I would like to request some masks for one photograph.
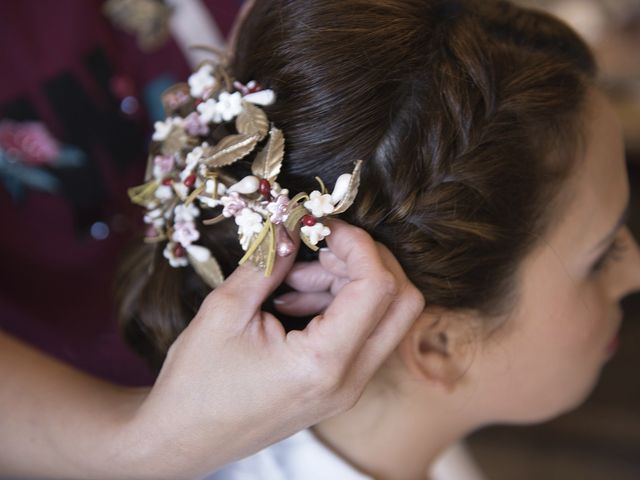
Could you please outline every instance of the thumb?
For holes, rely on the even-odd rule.
[[[278,225],[276,233],[276,245],[283,240],[283,235],[287,235],[292,244],[291,253],[285,257],[276,256],[274,266],[270,276],[265,276],[264,270],[253,264],[250,260],[241,265],[214,291],[227,297],[233,299],[234,305],[227,305],[227,311],[234,311],[237,315],[237,320],[246,318],[248,322],[255,312],[259,310],[266,299],[284,280],[293,266],[295,261],[300,242],[298,234],[292,239],[283,225]]]

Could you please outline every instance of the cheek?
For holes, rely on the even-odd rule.
[[[519,313],[510,320],[504,335],[495,339],[493,348],[488,348],[486,357],[492,377],[487,382],[507,394],[507,402],[501,403],[495,412],[504,421],[523,423],[543,421],[573,408],[582,403],[593,387],[606,357],[605,349],[611,329],[605,301],[596,289],[585,289],[570,279],[558,276],[540,284],[545,286],[529,290],[523,299]]]

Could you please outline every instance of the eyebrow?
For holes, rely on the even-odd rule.
[[[630,213],[630,199],[626,204],[625,208],[616,224],[611,230],[596,246],[593,251],[599,250],[606,245],[611,242],[611,241],[621,227],[628,222]]]

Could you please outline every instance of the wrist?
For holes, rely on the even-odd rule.
[[[206,472],[200,470],[202,459],[194,458],[195,445],[191,445],[189,432],[178,423],[179,412],[167,412],[156,405],[154,395],[147,390],[142,392],[129,392],[130,398],[128,402],[128,413],[119,429],[118,455],[126,467],[123,479],[132,480],[192,480],[202,477]]]
[[[111,457],[113,461],[114,473],[114,478],[132,480],[175,480],[183,477],[174,475],[179,468],[175,454],[171,449],[170,435],[160,426],[160,422],[152,418],[147,404],[150,396],[150,388],[125,388],[122,392],[118,407],[118,415],[114,425],[111,443]]]

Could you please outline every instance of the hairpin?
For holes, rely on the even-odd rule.
[[[239,263],[252,262],[264,271],[265,277],[271,274],[276,256],[289,256],[293,251],[292,232],[298,230],[301,240],[312,250],[332,232],[321,220],[342,213],[350,207],[356,197],[360,180],[361,160],[356,161],[352,172],[339,176],[331,193],[320,178],[316,177],[320,188],[309,193],[302,192],[290,197],[289,191],[277,182],[285,153],[285,140],[283,132],[269,122],[263,107],[275,103],[275,92],[254,81],[243,84],[232,79],[221,63],[204,62],[189,78],[188,82],[175,85],[162,94],[162,100],[166,114],[165,121],[155,122],[145,184],[129,189],[131,201],[146,208],[144,220],[148,225],[145,242],[166,242],[163,254],[173,268],[190,265],[213,289],[224,280],[220,266],[208,248],[197,244],[201,235],[195,223],[202,210],[221,209],[215,217],[201,221],[206,226],[233,218],[238,228],[239,241],[245,254]],[[256,151],[250,175],[238,180],[231,177],[224,169]],[[236,132],[213,143],[210,136],[212,126],[234,122]]]

